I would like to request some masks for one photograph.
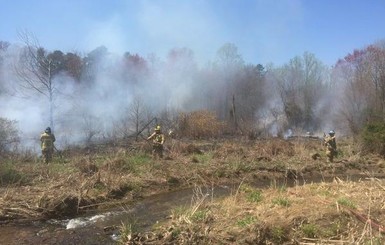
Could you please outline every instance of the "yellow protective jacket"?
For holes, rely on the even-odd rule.
[[[148,140],[153,139],[153,143],[155,144],[159,144],[163,145],[164,141],[164,135],[162,133],[158,133],[154,132],[151,136],[148,137]]]
[[[335,136],[326,136],[324,139],[324,143],[329,151],[336,151],[337,149],[336,143]]]
[[[40,137],[41,143],[41,149],[43,150],[47,149],[52,150],[54,149],[54,143],[56,139],[55,138],[54,134],[49,134],[45,132],[43,133],[42,133]]]

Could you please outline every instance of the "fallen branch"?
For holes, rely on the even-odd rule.
[[[332,244],[348,244],[352,243],[350,241],[338,240],[322,239],[306,238],[307,237],[301,239],[309,242],[303,242],[299,243],[302,245],[319,244],[325,244],[323,243]],[[312,243],[307,243],[310,242]]]
[[[359,220],[365,224],[367,223],[368,224],[373,228],[378,231],[385,234],[385,226],[382,225],[378,223],[378,222],[371,219],[370,218],[368,215],[361,214],[351,209],[348,210]]]

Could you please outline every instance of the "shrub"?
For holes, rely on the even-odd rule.
[[[26,176],[22,173],[18,171],[14,165],[10,164],[0,164],[0,186],[5,186],[15,184],[24,184],[27,180]]]
[[[119,228],[120,235],[119,244],[131,244],[133,234],[137,232],[137,224],[135,223],[123,223],[123,221],[121,225]]]
[[[224,124],[217,119],[214,113],[209,111],[204,110],[192,112],[188,114],[184,114],[184,113],[180,115],[178,121],[179,129],[179,133],[184,136],[191,137],[195,139],[199,139],[216,137],[220,136],[224,128]]]
[[[385,123],[381,122],[377,122],[373,123],[369,123],[365,125],[361,133],[362,146],[361,146],[363,151],[366,152],[376,153],[385,156]]]
[[[1,155],[6,152],[11,150],[13,146],[17,145],[20,141],[17,128],[16,127],[16,121],[14,121],[3,118],[0,117],[0,155]]]

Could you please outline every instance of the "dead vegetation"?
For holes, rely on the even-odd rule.
[[[291,187],[275,186],[265,189],[256,188],[247,184],[241,184],[234,194],[219,201],[210,201],[206,195],[200,194],[193,204],[182,211],[174,211],[170,220],[160,225],[150,232],[130,234],[128,240],[126,236],[125,244],[282,244],[382,244],[385,240],[383,236],[385,232],[384,193],[385,181],[377,179],[370,179],[357,182],[344,181],[336,177],[332,183],[311,184]]]
[[[327,164],[323,147],[319,140],[307,139],[284,140],[278,138],[266,140],[251,140],[240,138],[199,140],[167,139],[165,159],[158,160],[151,158],[151,145],[143,141],[122,145],[108,145],[80,150],[72,150],[54,159],[54,163],[47,165],[41,163],[39,159],[24,162],[10,159],[1,165],[0,222],[7,223],[19,220],[73,217],[91,210],[105,210],[156,193],[192,186],[211,186],[226,183],[238,183],[239,187],[234,194],[222,200],[214,202],[198,191],[195,197],[195,205],[182,212],[175,212],[169,222],[147,234],[133,233],[124,241],[128,244],[204,244],[210,243],[233,244],[324,244],[338,242],[342,244],[373,239],[382,239],[380,230],[385,221],[383,210],[384,183],[378,179],[384,176],[385,165],[383,158],[376,156],[362,156],[355,152],[348,141],[340,141],[340,154],[334,164]],[[346,176],[357,176],[361,178],[372,178],[370,182],[345,180]],[[270,189],[258,189],[252,185],[260,182],[271,183]],[[284,180],[285,186],[276,186],[274,180]],[[336,181],[330,184],[326,180],[332,178]],[[316,185],[313,181],[322,182]]]

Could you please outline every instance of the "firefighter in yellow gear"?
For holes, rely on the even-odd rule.
[[[334,158],[337,154],[337,149],[335,135],[335,133],[332,129],[329,133],[329,135],[324,135],[324,144],[326,147],[326,155],[328,159],[328,162],[333,162]]]
[[[164,148],[163,146],[165,139],[164,135],[161,131],[161,127],[159,125],[155,127],[154,132],[154,133],[150,135],[147,139],[148,140],[152,140],[153,144],[153,151],[152,151],[154,155],[159,157],[162,158],[163,158],[163,152]]]
[[[52,158],[54,149],[54,144],[55,140],[56,140],[54,135],[51,131],[51,127],[47,127],[40,137],[41,143],[41,149],[44,162],[44,163],[48,164],[48,163],[52,162]]]

